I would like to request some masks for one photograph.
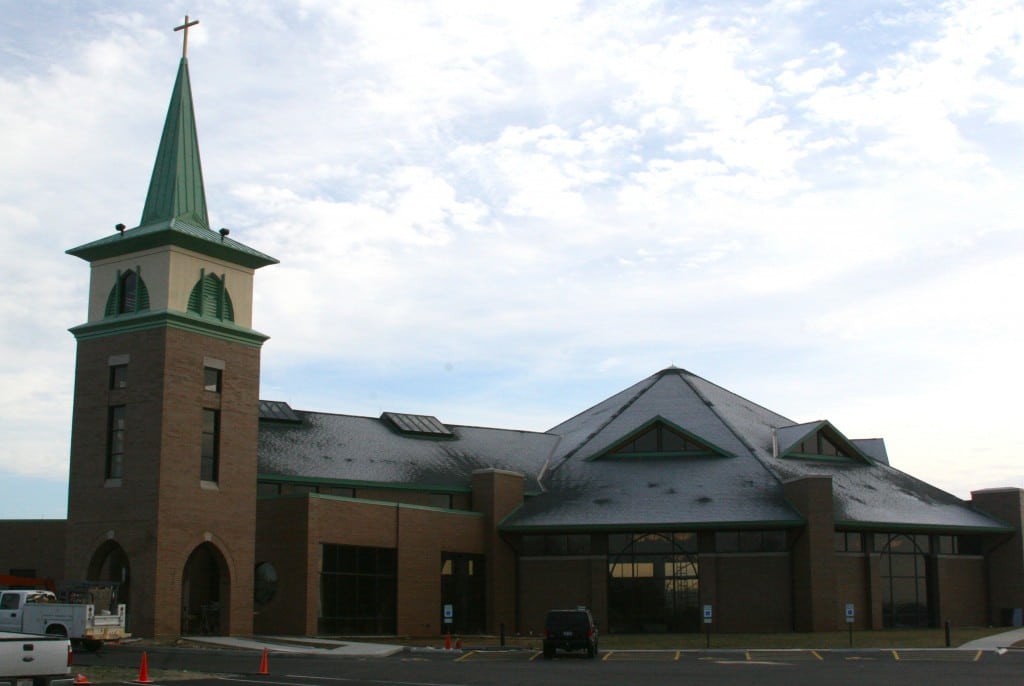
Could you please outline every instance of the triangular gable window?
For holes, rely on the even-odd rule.
[[[608,451],[604,456],[627,457],[713,456],[723,453],[662,420],[655,420],[631,435]]]
[[[841,447],[827,437],[823,432],[820,431],[801,442],[793,452],[802,455],[832,457],[850,458],[850,455]]]
[[[801,427],[789,427],[777,430],[780,441],[778,457],[840,462],[871,463],[870,459],[826,420],[812,425],[801,425]],[[791,432],[802,429],[805,434],[795,438]],[[791,443],[784,439],[791,439]]]

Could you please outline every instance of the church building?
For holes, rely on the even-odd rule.
[[[71,328],[77,344],[67,520],[0,521],[0,572],[70,580],[116,581],[135,636],[291,634],[301,636],[426,636],[539,632],[547,608],[587,605],[604,633],[697,632],[710,620],[716,632],[772,632],[886,628],[1019,623],[1024,602],[1024,491],[1013,488],[979,491],[967,502],[892,467],[883,439],[846,437],[839,422],[793,420],[676,366],[662,369],[544,432],[459,425],[442,418],[393,411],[370,417],[308,411],[259,396],[261,349],[268,337],[251,327],[256,271],[278,261],[209,224],[187,59],[182,55],[140,222],[66,251],[90,265],[87,321]]]

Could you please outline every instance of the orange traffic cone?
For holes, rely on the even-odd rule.
[[[269,674],[268,669],[268,652],[267,647],[263,649],[258,674],[265,675]]]
[[[76,686],[89,686],[93,684],[84,674],[78,673],[75,677],[73,683]]]
[[[456,640],[455,647],[456,650],[462,650],[462,643],[461,638],[457,638]]]
[[[451,639],[451,635],[449,632],[445,637],[445,650],[451,650],[452,646]]]
[[[143,684],[149,684],[154,682],[148,677],[148,666],[147,653],[143,652],[140,664],[140,668],[138,678],[132,683]]]

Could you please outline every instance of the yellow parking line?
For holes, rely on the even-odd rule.
[[[821,655],[815,650],[810,650],[811,654],[815,656],[819,661],[823,661],[823,659]]]
[[[473,655],[478,651],[470,651],[456,659],[455,661],[458,662],[468,659],[468,658]]]
[[[899,661],[900,659],[898,652],[895,650],[893,650],[891,651],[893,656],[896,661]]]
[[[977,662],[977,661],[981,659],[982,655],[982,650],[978,650],[975,656],[973,661]]]
[[[745,651],[745,658],[747,661],[751,661],[751,656],[749,651]]]
[[[615,652],[613,651],[608,651],[603,655],[602,660],[603,661],[608,661],[613,653]]]
[[[530,661],[537,659],[538,657],[542,655],[542,651],[537,651],[539,652],[535,652],[530,658]]]
[[[677,650],[675,654],[674,661],[678,661],[680,659],[681,651],[679,651]]]

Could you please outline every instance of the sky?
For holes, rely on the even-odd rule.
[[[682,2],[263,0],[190,0],[187,7],[143,0],[0,2],[0,465],[0,518],[65,517],[75,342],[68,329],[85,322],[89,265],[63,251],[138,223],[180,55],[184,13],[201,22],[189,31],[188,55],[211,225],[281,261],[256,273],[253,327],[270,336],[262,351],[261,398],[286,401],[296,409],[373,416],[389,411],[436,415],[443,423],[546,430],[666,366],[679,366],[799,422],[827,419],[849,438],[884,437],[892,465],[963,498],[980,488],[1024,487],[1021,390],[1024,386],[1024,6],[1017,2],[816,2],[812,0]]]

